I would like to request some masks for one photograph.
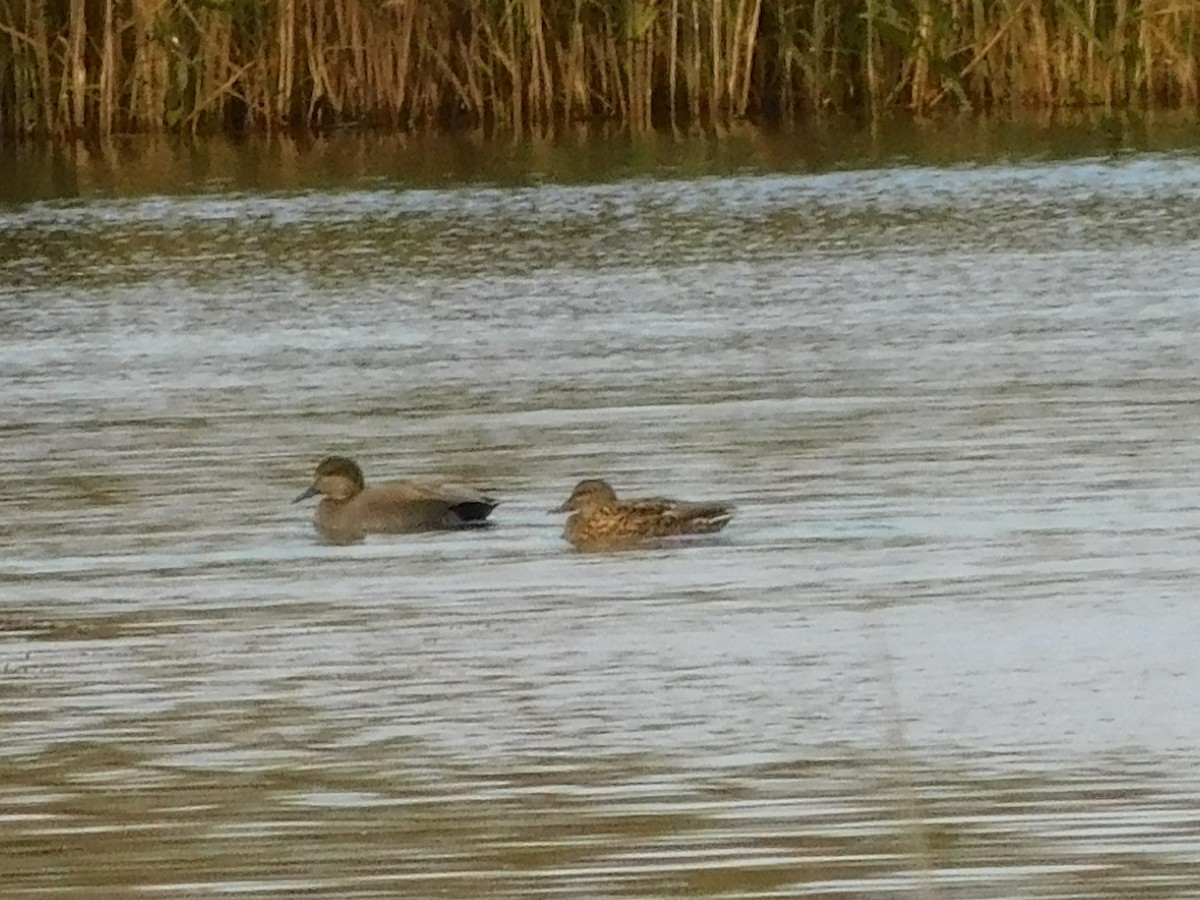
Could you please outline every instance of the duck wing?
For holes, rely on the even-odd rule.
[[[656,497],[628,500],[617,504],[620,514],[630,531],[651,536],[666,536],[682,534],[701,534],[719,531],[727,525],[733,516],[733,507],[725,503],[704,501],[698,502],[679,501]]]
[[[493,498],[474,488],[460,484],[412,481],[393,481],[374,486],[370,490],[389,498],[394,502],[438,501],[449,504],[470,503],[496,504]]]
[[[403,532],[454,528],[483,524],[497,503],[494,499],[472,488],[459,485],[403,481],[386,483],[368,488],[355,497],[353,502],[358,506],[357,515],[370,531],[383,532]]]

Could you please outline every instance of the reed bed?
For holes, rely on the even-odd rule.
[[[718,128],[736,119],[785,120],[816,111],[929,111],[935,108],[1191,106],[1199,95],[1200,0],[731,0],[0,0],[0,130],[28,134],[319,128],[351,124],[409,129],[467,125],[497,130],[550,130],[578,121],[611,121],[636,130],[684,124]]]

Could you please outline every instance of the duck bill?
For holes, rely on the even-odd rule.
[[[569,497],[564,503],[557,507],[552,508],[547,512],[554,514],[574,511]]]
[[[294,503],[298,503],[315,495],[319,492],[315,486],[312,486],[295,498],[292,502]]]

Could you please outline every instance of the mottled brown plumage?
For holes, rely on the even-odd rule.
[[[581,549],[607,549],[634,545],[652,539],[681,535],[714,533],[723,529],[732,518],[733,508],[728,504],[713,502],[689,502],[658,498],[640,498],[620,500],[611,486],[601,479],[588,479],[578,483],[569,498],[556,511],[569,513],[563,535],[568,542]]]
[[[319,534],[330,543],[350,543],[373,533],[406,533],[482,526],[497,504],[495,500],[471,488],[456,485],[398,481],[367,487],[360,466],[348,458],[333,456],[322,461],[316,469],[313,485],[293,502],[297,502],[318,494],[324,495],[315,512],[314,523]]]

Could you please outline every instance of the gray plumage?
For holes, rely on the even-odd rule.
[[[299,502],[317,494],[324,495],[314,514],[314,525],[323,538],[332,543],[350,543],[373,533],[394,534],[477,527],[487,524],[486,520],[498,502],[473,488],[458,485],[407,481],[395,481],[367,487],[360,467],[349,458],[334,456],[325,459],[317,467],[312,486],[293,502]]]

